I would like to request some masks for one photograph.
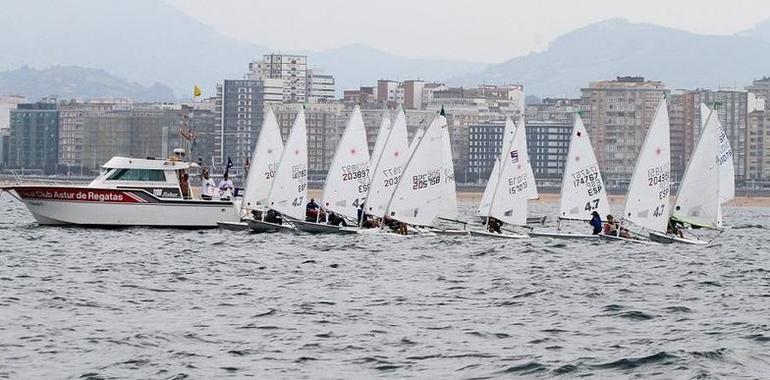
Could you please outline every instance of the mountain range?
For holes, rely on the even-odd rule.
[[[54,66],[43,69],[36,69],[25,66],[18,69],[0,72],[0,89],[12,89],[12,94],[19,94],[33,100],[49,96],[55,96],[62,99],[82,98],[86,99],[103,98],[128,98],[141,101],[167,101],[175,97],[172,89],[160,83],[156,83],[150,86],[144,86],[137,83],[132,83],[100,69],[94,69],[75,66]]]
[[[764,22],[749,30],[733,35],[702,35],[645,23],[632,23],[623,19],[612,19],[589,25],[558,37],[542,52],[534,53],[489,66],[480,73],[451,78],[450,82],[468,85],[480,83],[498,83],[511,81],[524,84],[526,93],[544,96],[579,96],[579,89],[594,81],[628,75],[641,75],[650,79],[661,80],[670,88],[696,88],[741,87],[750,84],[752,80],[770,73],[770,22]]]
[[[95,0],[27,0],[3,2],[3,21],[0,26],[0,69],[0,93],[18,93],[32,97],[40,93],[70,97],[111,96],[117,89],[138,100],[149,100],[168,95],[168,85],[176,97],[189,97],[195,84],[202,86],[205,97],[213,95],[215,83],[225,79],[242,78],[250,62],[274,50],[265,46],[232,39],[190,17],[164,1],[153,0],[111,1]],[[335,75],[338,90],[373,84],[379,79],[417,79],[446,81],[455,85],[476,85],[482,83],[523,83],[528,94],[542,96],[574,96],[591,81],[614,78],[619,75],[639,75],[663,81],[671,88],[735,86],[741,87],[770,72],[770,20],[747,30],[730,36],[710,36],[620,19],[612,19],[586,26],[558,37],[543,51],[493,64],[459,60],[403,58],[359,43],[328,50],[297,52],[308,55],[311,67]],[[36,86],[25,85],[24,80],[37,80],[39,92],[24,94]],[[58,81],[58,86],[44,88],[40,81]],[[75,75],[75,69],[88,75]]]

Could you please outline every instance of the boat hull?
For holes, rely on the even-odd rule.
[[[235,231],[244,231],[249,229],[249,227],[248,223],[244,221],[236,222],[230,222],[218,221],[217,224],[220,229],[230,230]]]
[[[311,222],[299,221],[294,221],[293,223],[297,230],[309,233],[321,233],[344,234],[356,234],[358,229],[354,228],[341,226],[336,226],[327,224]]]
[[[547,216],[543,215],[544,216],[528,217],[527,216],[526,223],[526,224],[530,225],[531,224],[540,224],[540,225],[544,224],[547,220]],[[485,223],[487,218],[486,216],[478,216],[477,214],[477,218],[480,222]]]
[[[533,231],[528,233],[529,236],[534,237],[546,237],[558,239],[569,239],[592,240],[600,239],[599,235],[573,233],[555,232],[539,232]]]
[[[486,231],[481,231],[473,230],[469,233],[474,236],[494,238],[503,239],[526,239],[530,237],[528,235],[508,233],[501,234],[499,233],[494,233]]]
[[[446,230],[436,229],[430,231],[438,235],[455,236],[462,236],[469,235],[471,231],[467,230]]]
[[[290,231],[294,229],[293,227],[287,224],[279,224],[271,223],[259,220],[248,220],[248,227],[251,232],[256,233],[280,232],[283,231]]]
[[[657,245],[660,244],[653,241],[638,239],[631,239],[618,236],[602,234],[599,234],[600,239],[606,240],[609,241],[621,241],[639,244],[652,245]]]
[[[172,199],[161,199],[142,189],[107,189],[67,186],[18,186],[4,189],[13,191],[24,204],[40,225],[66,225],[100,227],[113,227],[136,226],[185,228],[216,228],[218,221],[238,222],[238,213],[231,201],[207,201]]]
[[[694,239],[689,239],[671,236],[657,232],[650,232],[649,235],[651,240],[655,242],[666,244],[679,243],[683,244],[698,245],[706,245],[709,243],[706,241]]]

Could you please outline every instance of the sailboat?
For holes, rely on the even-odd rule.
[[[260,213],[262,217],[248,220],[249,228],[254,232],[267,232],[294,229],[290,220],[300,220],[304,219],[306,209],[305,205],[307,197],[307,168],[308,164],[307,153],[307,136],[304,109],[300,109],[297,115],[286,143],[267,197],[267,212]],[[275,213],[280,214],[280,220],[275,218]]]
[[[442,154],[443,149],[444,132],[447,128],[446,119],[443,115],[438,115],[430,124],[407,161],[400,179],[386,206],[383,221],[383,230],[388,220],[394,220],[412,227],[413,231],[423,232],[421,228],[432,227],[442,211],[442,199],[446,191],[446,183],[442,181],[445,164]]]
[[[465,235],[469,234],[466,222],[458,220],[458,213],[456,187],[456,181],[450,134],[443,108],[438,118],[442,126],[441,154],[442,160],[442,176],[443,194],[441,200],[441,205],[438,217],[440,221],[463,225],[463,229],[449,229],[445,228],[435,229],[433,232],[446,235]]]
[[[505,159],[504,150],[506,136],[513,136],[514,132],[521,130],[522,136],[524,143],[523,149],[520,153],[526,163],[528,190],[528,200],[534,200],[539,199],[539,194],[536,185],[533,171],[526,144],[526,130],[523,116],[517,120],[521,128],[506,119],[503,135],[503,146],[501,149],[501,157],[496,159],[485,188],[477,212],[477,217],[484,222],[486,221],[493,193],[499,178],[498,177],[500,169],[499,165],[500,161]],[[543,224],[546,219],[545,215],[538,217],[527,217],[527,224]]]
[[[602,216],[608,215],[610,208],[606,191],[595,155],[586,129],[579,114],[576,114],[566,161],[564,171],[563,181],[561,190],[557,232],[546,232],[532,231],[528,235],[545,237],[574,239],[581,238],[599,238],[598,235],[567,232],[561,232],[561,221],[590,221],[592,212],[597,212]]]
[[[489,208],[486,216],[485,226],[498,221],[503,224],[526,226],[527,222],[527,205],[529,194],[528,186],[527,161],[523,154],[523,147],[526,143],[526,135],[521,132],[524,128],[507,128],[513,122],[507,117],[506,121],[506,132],[513,136],[503,135],[503,155],[500,160],[496,183],[494,184],[489,203]],[[516,239],[527,238],[529,235],[519,234],[506,230],[507,233],[500,233],[472,230],[471,235]]]
[[[326,179],[322,199],[322,209],[327,213],[332,212],[352,222],[356,220],[358,208],[365,199],[369,184],[369,154],[365,128],[360,109],[356,106],[351,115],[346,128],[339,142]],[[348,229],[341,226],[331,225],[325,220],[304,221],[298,220],[293,223],[298,230],[314,233],[355,233],[357,229]]]
[[[245,192],[241,203],[239,212],[242,220],[238,222],[218,222],[218,226],[225,229],[240,230],[248,229],[247,219],[251,219],[251,210],[264,210],[269,193],[283,150],[283,142],[275,115],[271,108],[267,106],[267,110],[250,163],[246,181]]]
[[[722,209],[721,205],[734,199],[735,195],[735,171],[732,148],[726,133],[717,116],[713,116],[714,122],[718,125],[719,141],[719,151],[718,156],[719,164],[719,204],[720,202],[719,213],[720,217],[719,220],[721,228],[722,217]],[[701,104],[701,111],[702,129],[705,129],[705,121],[709,119],[708,116],[711,112],[708,106]],[[716,110],[716,104],[713,109]]]
[[[708,244],[707,240],[702,240],[696,235],[692,233],[691,229],[697,229],[719,230],[722,224],[720,189],[721,180],[720,171],[721,167],[720,152],[720,128],[716,114],[712,110],[706,117],[701,135],[685,171],[676,199],[674,208],[671,212],[671,224],[669,234],[656,231],[650,232],[650,239],[664,243]],[[679,225],[691,227],[687,230],[675,228]],[[683,234],[687,231],[688,235]]]
[[[389,122],[381,150],[377,151],[378,140],[376,144],[374,153],[377,155],[371,157],[373,164],[370,173],[370,182],[364,205],[364,217],[368,216],[377,218],[385,215],[388,203],[401,177],[406,161],[409,157],[409,146],[407,137],[406,118],[402,108],[397,115],[391,126]],[[387,113],[383,118],[388,118]]]
[[[660,102],[641,148],[632,176],[625,202],[622,221],[632,227],[665,234],[668,222],[668,210],[670,203],[670,128],[665,96]],[[631,236],[631,231],[626,229],[622,222],[619,231],[627,231],[628,236],[620,236],[600,235],[612,239],[616,239],[645,242],[649,240],[636,239]],[[645,236],[638,233],[633,233],[638,237]]]

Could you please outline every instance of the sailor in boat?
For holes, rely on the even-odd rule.
[[[361,202],[357,211],[357,224],[360,228],[365,220],[365,202]]]
[[[488,217],[487,224],[488,231],[491,233],[495,233],[502,234],[502,228],[503,222],[493,217]]]
[[[607,220],[603,227],[603,234],[611,236],[619,236],[623,238],[629,239],[633,238],[632,237],[629,232],[626,228],[622,228],[614,219],[613,215],[607,215]]]
[[[270,223],[281,225],[282,225],[283,221],[282,216],[278,211],[276,211],[271,207],[265,213],[265,217],[264,221]],[[275,203],[271,203],[271,206],[274,204]]]
[[[307,202],[306,209],[306,221],[313,222],[319,222],[323,217],[323,213],[319,206],[312,197],[308,203]]]
[[[684,234],[683,232],[684,228],[684,224],[680,221],[673,218],[669,218],[667,229],[667,234],[672,236],[676,236],[680,238],[684,238]]]
[[[229,200],[234,190],[233,182],[229,178],[228,173],[224,173],[223,178],[219,183],[218,188],[221,193],[221,200]]]
[[[597,211],[593,211],[591,220],[589,222],[593,229],[592,234],[594,235],[598,235],[601,231],[602,233],[603,224],[600,216],[598,212]]]
[[[333,212],[330,212],[326,215],[328,215],[328,225],[348,227],[346,226],[348,226],[346,221],[345,218],[340,216]]]
[[[385,216],[383,220],[384,225],[390,228],[394,232],[403,235],[407,235],[407,224],[399,221],[395,219]]]
[[[361,227],[369,229],[370,228],[375,228],[380,227],[380,224],[378,219],[371,214],[372,210],[370,206],[369,211],[371,212],[366,212],[362,210]]]

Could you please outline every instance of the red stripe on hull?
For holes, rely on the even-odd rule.
[[[122,203],[139,203],[144,201],[124,191],[119,190],[103,189],[63,187],[17,187],[13,188],[20,197],[25,200],[32,200],[36,199],[49,200],[58,200],[78,202],[99,202]]]

